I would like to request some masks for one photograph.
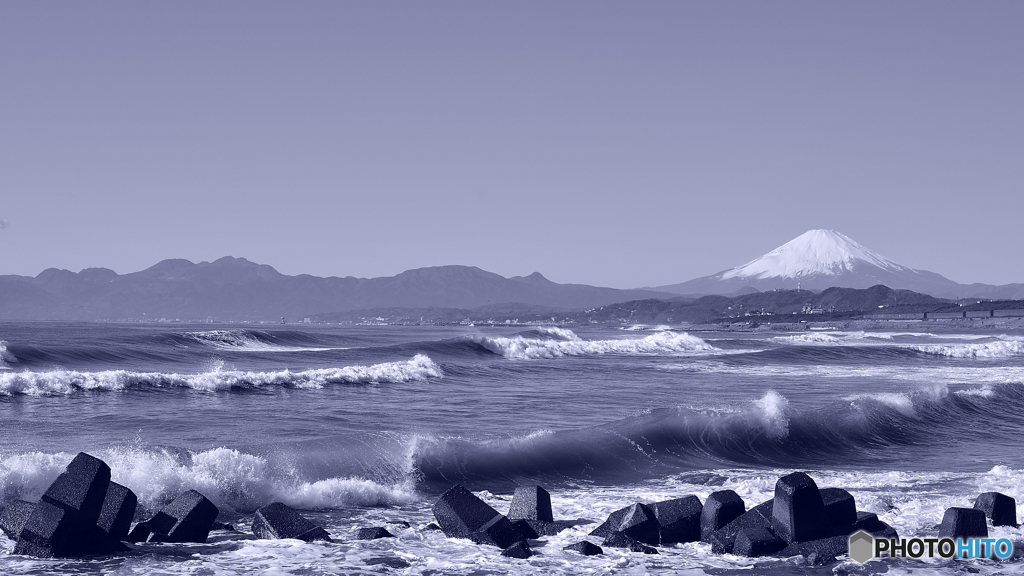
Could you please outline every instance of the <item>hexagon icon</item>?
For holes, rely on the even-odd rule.
[[[849,537],[849,557],[858,563],[863,564],[874,558],[874,546],[873,542],[874,538],[868,533],[863,530],[858,531]]]

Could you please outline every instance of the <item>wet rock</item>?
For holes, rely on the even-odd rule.
[[[654,548],[637,541],[621,532],[613,532],[603,541],[603,545],[609,547],[622,548],[626,548],[634,552],[641,552],[647,554],[658,554],[659,552]]]
[[[34,506],[32,511],[21,528],[13,554],[47,558],[76,556],[78,551],[75,540],[81,529],[80,524],[72,519],[74,513],[48,502],[41,502]]]
[[[8,504],[0,513],[0,528],[6,536],[12,540],[17,540],[22,529],[35,506],[34,503],[19,500],[15,500]]]
[[[845,536],[851,535],[860,530],[867,532],[873,536],[881,538],[894,538],[898,537],[896,531],[887,524],[878,519],[877,515],[873,513],[862,511],[857,511],[857,520],[851,525],[843,527],[837,527],[835,530],[836,535]]]
[[[364,560],[365,564],[373,566],[379,565],[397,569],[403,569],[408,568],[412,565],[403,559],[396,557],[380,557],[376,558],[371,558]]]
[[[538,532],[532,527],[528,521],[524,519],[522,519],[511,522],[512,527],[516,535],[519,540],[534,539],[538,538],[539,536]]]
[[[739,530],[735,537],[732,553],[737,555],[749,557],[758,557],[773,554],[785,547],[785,543],[764,526],[754,526]]]
[[[820,565],[834,562],[838,556],[848,553],[848,546],[849,540],[848,536],[834,536],[826,538],[818,539],[790,544],[781,550],[778,555],[784,557],[800,555],[805,557],[811,565]]]
[[[840,488],[826,488],[820,490],[821,498],[825,507],[826,514],[831,524],[836,527],[848,526],[854,524],[857,520],[857,513],[855,501],[852,495],[844,489]]]
[[[550,522],[554,521],[549,493],[541,486],[516,487],[507,517],[511,520],[524,519],[545,521]]]
[[[723,490],[711,493],[703,506],[701,517],[701,541],[710,541],[712,534],[745,513],[745,505],[741,497],[735,492],[731,490]]]
[[[217,507],[200,493],[194,490],[189,490],[164,507],[152,518],[136,525],[128,535],[128,542],[167,542],[182,543],[186,542],[205,543],[219,513]]]
[[[433,522],[426,524],[423,529],[423,530],[428,531],[441,531],[441,527],[436,523]]]
[[[275,502],[257,510],[252,525],[253,534],[262,539],[273,539],[294,538],[308,542],[317,541],[332,541],[328,533],[320,526],[307,519],[295,510],[280,502]]]
[[[356,533],[356,539],[361,540],[372,540],[384,538],[394,538],[395,536],[383,527],[365,527],[359,529]]]
[[[72,512],[77,516],[76,520],[83,525],[92,525],[96,523],[101,511],[110,481],[110,467],[101,460],[85,453],[79,453],[43,494],[42,500],[51,504]]]
[[[133,491],[117,483],[110,482],[108,486],[96,525],[104,532],[119,541],[127,539],[137,505],[137,498]]]
[[[1009,496],[996,492],[987,492],[980,495],[975,501],[974,508],[983,511],[986,517],[991,520],[993,526],[1010,526],[1017,527],[1016,514],[1016,506],[1015,499]]]
[[[480,527],[477,531],[470,533],[469,537],[474,543],[492,545],[504,549],[523,539],[512,526],[512,523],[503,515],[497,514],[491,521]]]
[[[433,507],[433,513],[441,530],[449,537],[469,538],[479,543],[493,544],[503,549],[517,542],[517,536],[509,520],[462,486],[455,485],[441,496]]]
[[[603,549],[600,547],[588,541],[584,540],[564,547],[563,550],[573,551],[585,556],[599,555],[603,554]]]
[[[125,546],[93,524],[85,524],[78,513],[44,501],[34,505],[19,534],[14,550],[14,554],[48,558],[74,557],[95,554],[106,554],[128,550]]]
[[[601,537],[606,537],[616,530],[621,523],[622,519],[630,509],[630,505],[612,512],[606,520],[589,533],[590,536]]]
[[[629,508],[616,530],[641,543],[655,546],[660,544],[661,540],[660,531],[660,525],[654,511],[644,504],[636,503]]]
[[[691,495],[684,497],[655,503],[649,506],[654,512],[660,526],[661,544],[668,544],[692,542],[700,540],[700,523],[703,506],[696,496]]]
[[[735,539],[741,530],[751,530],[764,529],[774,534],[771,526],[772,520],[773,500],[769,500],[751,509],[713,533],[706,541],[712,545],[712,552],[719,554],[733,553]]]
[[[985,513],[980,509],[951,507],[946,510],[939,530],[939,538],[965,539],[975,537],[988,538],[988,533]]]
[[[220,530],[229,531],[235,531],[233,524],[227,523],[222,523],[216,520],[211,527],[211,531],[216,531]]]
[[[411,528],[411,524],[407,521],[399,520],[394,520],[392,521],[388,521],[387,524],[392,525],[400,526],[404,528]]]
[[[524,541],[519,541],[504,549],[501,554],[502,556],[520,559],[527,559],[534,555],[534,554],[528,543]]]
[[[827,537],[831,534],[832,528],[820,493],[815,482],[804,472],[795,472],[779,479],[776,484],[773,511],[772,529],[774,533],[788,543],[812,541]]]

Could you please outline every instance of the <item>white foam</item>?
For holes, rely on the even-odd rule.
[[[912,348],[929,354],[958,358],[1005,358],[1024,355],[1024,342],[1016,339],[1002,339],[993,342],[947,345],[934,345],[916,346]]]
[[[853,402],[867,400],[874,401],[883,404],[892,408],[907,416],[914,417],[916,414],[912,398],[908,394],[902,393],[872,393],[870,394],[863,394],[844,397],[844,400]]]
[[[492,352],[509,358],[522,359],[547,359],[571,356],[606,354],[655,355],[708,351],[715,350],[712,346],[700,338],[685,333],[669,332],[660,332],[638,339],[592,340],[573,339],[569,340],[560,340],[518,337],[484,337],[478,341]]]
[[[234,388],[259,388],[277,386],[290,386],[300,388],[320,388],[332,384],[400,383],[442,377],[443,373],[439,365],[425,355],[419,353],[410,360],[372,365],[317,369],[295,372],[289,370],[268,372],[238,371],[216,369],[198,374],[149,373],[120,370],[86,372],[59,370],[43,372],[7,372],[0,375],[0,395],[60,395],[86,390],[120,390],[146,387],[189,388],[206,391],[224,390]]]
[[[94,453],[110,465],[112,480],[133,489],[146,510],[155,510],[185,490],[195,489],[219,506],[246,513],[273,501],[280,501],[297,508],[306,509],[341,508],[351,506],[387,506],[407,504],[417,498],[409,471],[392,485],[350,475],[312,480],[304,479],[299,471],[274,469],[266,458],[223,447],[200,451],[182,453],[134,447],[117,447]],[[66,453],[49,454],[34,452],[0,459],[0,497],[37,500],[74,456]]]
[[[794,344],[836,344],[840,342],[840,339],[829,334],[818,332],[813,332],[809,333],[803,333],[798,335],[782,336],[774,337],[773,340]]]

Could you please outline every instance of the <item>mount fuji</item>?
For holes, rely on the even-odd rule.
[[[747,264],[729,269],[713,275],[655,289],[680,294],[734,294],[741,290],[802,289],[821,290],[831,287],[866,288],[880,284],[896,289],[905,289],[941,297],[981,296],[986,297],[1016,297],[1022,290],[1020,284],[998,287],[978,284],[961,285],[938,274],[901,265],[861,245],[847,236],[835,231],[818,229],[809,231]]]

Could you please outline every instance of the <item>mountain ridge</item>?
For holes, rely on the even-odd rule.
[[[981,284],[960,284],[933,272],[911,268],[895,262],[861,245],[851,238],[835,231],[818,229],[809,231],[747,263],[707,276],[681,283],[654,287],[649,289],[688,296],[735,294],[742,290],[755,289],[759,291],[802,288],[816,290],[838,287],[865,289],[877,285],[909,290],[942,298],[978,297],[983,298],[1024,298],[1024,284],[1012,284],[1000,286]]]
[[[376,278],[297,276],[284,275],[271,266],[229,256],[210,262],[195,263],[184,259],[165,259],[143,270],[120,275],[106,268],[87,268],[78,273],[50,267],[36,276],[0,276],[0,319],[47,320],[72,320],[168,318],[254,320],[269,320],[283,316],[302,317],[349,310],[394,307],[411,308],[471,308],[515,302],[533,306],[567,309],[585,308],[641,298],[673,297],[666,293],[643,289],[628,290],[552,282],[537,271],[529,276],[508,278],[473,266],[450,265],[410,269],[394,276]]]

